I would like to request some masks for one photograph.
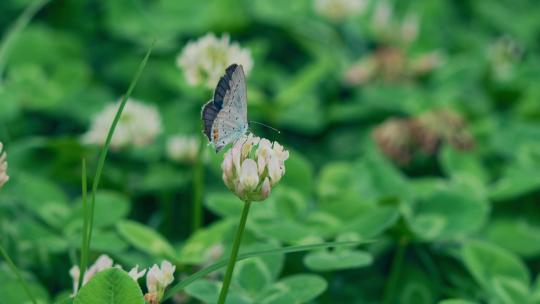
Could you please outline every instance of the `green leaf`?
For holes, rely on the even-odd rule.
[[[470,301],[461,299],[446,299],[439,302],[437,303],[440,304],[476,304],[477,302]]]
[[[219,192],[215,193],[211,193],[205,196],[205,206],[213,212],[218,215],[222,217],[239,217],[241,213],[243,208],[244,202],[239,199],[235,195],[230,192]]]
[[[180,251],[178,259],[184,264],[201,264],[205,262],[204,258],[206,251],[214,245],[222,243],[226,233],[229,231],[233,224],[229,221],[221,221],[199,230],[186,241]]]
[[[529,286],[530,282],[530,277],[527,268],[519,258],[511,253],[499,247],[488,243],[478,242],[469,242],[463,248],[461,254],[464,264],[477,282],[488,292],[493,295],[501,296],[508,287],[512,289],[518,284]],[[513,280],[512,283],[508,284],[508,279]]]
[[[286,185],[290,188],[300,191],[305,195],[309,195],[312,193],[314,185],[314,170],[312,164],[299,152],[293,150],[289,150],[290,157],[286,162],[286,173],[280,182],[281,185]]]
[[[125,220],[117,223],[117,229],[121,236],[122,236],[131,244],[135,247],[155,257],[164,257],[176,261],[176,257],[174,249],[166,239],[152,229],[137,222]]]
[[[273,249],[262,250],[255,252],[243,253],[239,254],[237,261],[260,256],[291,253],[294,252],[299,252],[334,247],[342,247],[355,246],[360,244],[363,242],[329,242],[331,243],[326,243],[306,245],[292,246]],[[224,267],[228,264],[228,259],[224,259],[205,268],[193,274],[172,287],[166,292],[165,299],[170,298],[175,293],[185,288],[194,282],[215,271]]]
[[[510,219],[493,219],[486,228],[485,232],[486,238],[490,241],[518,254],[525,257],[533,257],[540,254],[540,226],[524,218],[514,219],[508,218]]]
[[[370,265],[374,258],[369,254],[365,252],[356,250],[343,250],[331,252],[324,250],[310,253],[304,257],[304,264],[310,269],[314,271],[333,271],[338,270],[358,268]]]
[[[433,303],[433,295],[430,289],[426,285],[422,284],[424,282],[411,281],[406,283],[400,295],[400,303],[409,304],[428,304]]]
[[[288,243],[293,243],[298,242],[314,234],[307,226],[299,222],[288,219],[278,220],[280,219],[276,219],[264,220],[259,219],[255,220],[248,220],[249,225],[247,225],[257,233],[271,238],[277,240]]]
[[[0,292],[2,296],[1,303],[21,303],[28,304],[32,303],[20,282],[12,279],[12,280],[0,283]],[[46,289],[39,284],[35,283],[27,282],[28,286],[32,294],[35,298],[38,304],[50,303],[49,295],[47,293]]]
[[[100,272],[93,277],[79,292],[74,301],[75,304],[99,304],[103,303],[114,304],[144,304],[143,294],[138,284],[123,270],[116,268],[112,268]]]
[[[530,303],[529,299],[530,295],[529,287],[522,282],[511,278],[501,277],[495,277],[492,282],[496,298],[500,300],[504,303]]]
[[[281,280],[260,296],[257,302],[267,304],[305,303],[314,299],[325,291],[327,287],[327,284],[325,280],[319,276],[311,274],[301,274],[297,275],[291,276]]]
[[[487,182],[489,177],[485,169],[481,163],[479,157],[469,151],[459,151],[449,145],[445,145],[439,154],[439,158],[444,171],[449,176],[456,178],[458,178],[463,175],[470,175],[482,182]]]
[[[266,264],[259,258],[256,258],[244,261],[237,264],[235,268],[234,281],[238,282],[238,286],[251,296],[255,296],[261,290],[262,290],[273,281],[272,274],[270,270]]]
[[[302,194],[302,193],[292,188],[284,187],[279,187],[272,195],[271,199],[274,203],[276,209],[276,213],[279,218],[282,219],[300,220],[308,209],[306,198]]]
[[[117,192],[109,191],[99,191],[96,195],[96,199],[94,213],[94,227],[97,228],[112,226],[127,216],[130,210],[130,203],[127,197]],[[78,199],[75,203],[77,207],[73,214],[74,220],[79,221],[82,217],[82,199]]]
[[[212,281],[205,279],[200,279],[187,287],[185,290],[187,294],[205,303],[217,303],[221,287],[221,282]],[[233,288],[229,290],[227,297],[227,303],[252,304],[253,302],[248,299],[244,296],[240,294]]]
[[[533,191],[540,188],[540,176],[538,173],[539,168],[531,167],[525,167],[511,166],[513,167],[508,167],[503,176],[490,187],[490,199],[497,201],[501,201],[510,200]]]
[[[453,184],[443,184],[434,188],[421,197],[418,198],[418,202],[412,206],[407,205],[405,209],[405,217],[414,233],[423,239],[429,240],[453,238],[469,234],[476,231],[484,225],[489,211],[489,207],[486,201],[478,196],[471,190],[461,185]]]
[[[50,226],[58,228],[62,227],[69,214],[70,210],[67,204],[67,198],[65,194],[59,186],[49,180],[36,175],[22,173],[14,176],[10,182],[13,182],[7,193],[3,193],[3,195],[12,195],[16,201],[20,201],[29,211],[37,215]]]
[[[355,217],[347,221],[342,229],[345,233],[350,231],[358,233],[362,238],[371,238],[376,236],[395,224],[399,217],[399,213],[396,207],[390,206],[374,207],[366,206],[363,211],[357,213]]]

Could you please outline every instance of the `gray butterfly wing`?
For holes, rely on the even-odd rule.
[[[245,78],[242,66],[234,64],[226,68],[226,73],[219,81],[215,91],[213,100],[209,102],[203,107],[202,114],[204,125],[204,132],[215,147],[216,151],[220,151],[226,145],[235,141],[246,133],[248,128],[247,115],[247,94]]]

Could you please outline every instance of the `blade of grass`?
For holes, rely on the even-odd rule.
[[[29,287],[22,277],[22,276],[18,269],[11,259],[2,246],[0,246],[0,253],[3,257],[17,278],[20,282],[32,303],[37,304],[36,300],[32,294]]]
[[[354,246],[371,242],[373,241],[364,241],[360,242],[331,242],[316,244],[292,246],[280,248],[263,250],[239,254],[236,260],[237,262],[245,259],[267,255],[274,254],[283,254],[313,250],[333,247]],[[169,298],[175,293],[180,291],[197,280],[217,270],[226,266],[230,259],[227,257],[189,276],[169,289],[166,293],[163,302]]]
[[[130,84],[126,93],[121,100],[119,106],[107,135],[105,143],[100,153],[96,170],[92,185],[92,191],[88,215],[88,228],[86,232],[87,234],[85,249],[87,253],[90,251],[91,240],[92,236],[94,214],[96,193],[104,166],[105,161],[114,132],[128,99],[133,91],[145,67],[152,52],[155,41],[154,39],[145,56],[141,62]],[[81,269],[81,277],[84,277],[85,269]]]
[[[197,157],[195,165],[193,169],[194,170],[193,179],[193,200],[192,229],[192,233],[196,232],[201,228],[203,221],[202,194],[204,190],[204,160],[203,162],[205,147],[205,138],[202,138],[202,132],[199,138],[199,143]]]
[[[15,39],[29,23],[31,20],[40,9],[47,4],[51,0],[37,0],[27,6],[20,16],[16,20],[10,28],[5,34],[0,44],[0,85],[2,81],[2,77],[5,67],[9,51],[12,44]]]
[[[88,249],[86,246],[88,242],[88,222],[89,218],[88,214],[87,193],[87,174],[86,161],[84,157],[82,160],[82,208],[83,218],[82,241],[81,248],[80,269],[80,273],[84,273],[79,276],[78,289],[82,288],[83,281],[83,277],[85,271],[81,271],[83,269],[87,269],[88,265],[88,260],[89,254]]]

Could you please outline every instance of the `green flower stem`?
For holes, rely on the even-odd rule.
[[[250,201],[246,201],[244,205],[243,211],[241,217],[239,226],[237,229],[231,253],[227,267],[223,283],[219,297],[218,304],[224,304],[226,299],[233,272],[237,258],[240,245],[242,237],[245,227],[251,203]]]
[[[202,198],[203,193],[204,189],[204,159],[205,143],[205,139],[201,133],[199,141],[199,146],[198,148],[197,157],[194,169],[193,182],[193,201],[192,232],[198,231],[202,226],[203,221]]]
[[[407,238],[401,238],[399,241],[397,250],[394,256],[394,258],[392,263],[390,276],[387,284],[385,290],[384,300],[383,303],[387,304],[391,303],[395,299],[395,295],[399,278],[400,277],[408,240]]]
[[[18,269],[11,259],[2,246],[0,246],[0,253],[7,263],[20,282],[32,303],[37,304],[36,300],[32,294],[29,287],[22,277]]]

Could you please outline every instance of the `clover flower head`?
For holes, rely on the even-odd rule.
[[[285,173],[285,162],[289,156],[289,152],[277,142],[270,142],[268,139],[256,137],[250,134],[238,140],[229,151],[225,154],[222,166],[224,184],[241,199],[245,201],[261,201],[266,199],[269,195],[271,190],[281,179]]]
[[[224,71],[230,64],[236,63],[243,66],[245,74],[248,75],[253,65],[253,59],[249,50],[241,47],[238,43],[231,43],[229,35],[225,34],[219,38],[212,33],[209,33],[195,41],[189,42],[178,56],[176,62],[177,66],[183,70],[188,84],[194,86],[202,84],[211,89],[215,87]]]
[[[128,274],[133,280],[137,282],[138,280],[139,279],[144,276],[147,270],[143,268],[140,272],[139,269],[139,265],[137,265],[131,269],[128,273]]]
[[[167,142],[167,145],[166,149],[168,158],[176,162],[181,163],[192,163],[196,160],[198,151],[199,139],[194,136],[176,135],[170,137]]]
[[[0,141],[0,188],[2,188],[5,183],[9,180],[9,176],[7,174],[8,163],[7,162],[7,155],[3,149],[3,145]]]
[[[402,22],[401,27],[401,40],[406,43],[410,43],[414,41],[417,38],[419,30],[419,25],[418,16],[415,14],[408,14],[404,19]]]
[[[385,0],[377,1],[373,14],[372,18],[371,23],[372,28],[377,32],[386,32],[391,26],[391,21],[393,14],[393,7]]]
[[[113,267],[113,260],[107,255],[100,255],[93,265],[90,266],[85,273],[82,283],[83,286],[87,284],[97,273],[106,269]],[[79,288],[80,268],[75,265],[70,269],[69,273],[73,280],[73,296]]]
[[[503,36],[490,45],[487,51],[487,57],[489,61],[491,70],[496,80],[503,81],[511,79],[515,74],[515,69],[522,57],[523,53],[522,45],[521,47],[517,41],[508,36]]]
[[[469,150],[473,148],[475,144],[474,138],[468,129],[465,119],[460,113],[447,109],[435,109],[422,114],[413,120],[411,130],[421,150],[428,154],[435,153],[442,142],[446,142],[458,150]]]
[[[162,130],[162,125],[160,116],[158,110],[154,107],[133,99],[128,100],[118,123],[111,141],[111,149],[118,150],[130,146],[141,147],[153,142],[156,137]],[[118,109],[120,103],[114,103],[105,107],[105,109],[96,115],[91,125],[90,130],[85,133],[82,138],[83,142],[87,144],[104,145],[110,127]]]
[[[367,4],[365,0],[315,0],[314,5],[315,11],[320,15],[330,20],[335,22],[342,21],[348,17],[358,15],[364,12]]]
[[[159,303],[163,297],[164,291],[168,285],[170,285],[174,280],[174,274],[176,267],[168,261],[163,261],[160,266],[154,264],[148,271],[146,275],[146,281],[148,293],[145,296],[146,301],[152,303]]]
[[[413,140],[410,133],[410,122],[408,119],[398,118],[390,118],[385,121],[374,129],[372,136],[377,144],[384,154],[398,163],[403,164],[409,163],[412,157],[413,149]]]
[[[439,51],[435,50],[435,51],[428,52],[420,55],[410,61],[409,66],[412,74],[420,76],[426,74],[439,67],[446,63],[445,56]]]

